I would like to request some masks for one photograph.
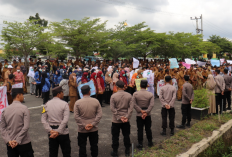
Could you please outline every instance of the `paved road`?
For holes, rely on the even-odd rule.
[[[41,109],[42,102],[42,98],[35,98],[35,96],[25,95],[26,101],[25,105],[30,109],[30,113],[31,119],[29,133],[32,141],[32,145],[35,153],[34,152],[35,157],[49,157],[48,146],[48,136],[43,127],[40,120],[41,116],[42,108]],[[112,149],[111,146],[111,118],[112,116],[109,105],[104,105],[107,107],[102,108],[103,112],[103,116],[99,125],[99,157],[109,157]],[[161,127],[161,104],[158,99],[155,99],[155,105],[151,113],[152,119],[152,127],[153,139],[154,143],[158,143],[163,140],[170,137],[169,132],[170,134],[169,128],[167,131],[168,136],[164,137],[160,135]],[[75,122],[73,114],[71,114],[69,120],[69,125],[71,144],[72,152],[71,156],[78,156],[78,151],[79,151],[77,143],[77,125]],[[130,121],[131,125],[131,142],[137,145],[137,137],[136,116],[135,111],[133,111],[132,117]],[[176,113],[176,117],[175,121],[176,125],[180,124],[181,120],[181,109],[180,111],[181,102],[177,101],[175,103]],[[6,146],[2,138],[0,138],[0,157],[7,157]],[[119,156],[124,157],[124,148],[123,143],[122,134],[120,134],[120,139]],[[147,149],[147,141],[144,133],[144,145]],[[90,147],[88,142],[87,151],[88,156],[90,156]],[[59,149],[59,157],[63,156]],[[193,119],[192,123],[196,122]],[[178,129],[175,130],[178,131]]]

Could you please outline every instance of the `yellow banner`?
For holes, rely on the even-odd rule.
[[[135,82],[137,90],[138,91],[142,90],[141,89],[140,84],[142,79],[143,80],[147,80],[147,78],[142,78],[138,79],[135,79]]]

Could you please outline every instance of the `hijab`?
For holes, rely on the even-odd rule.
[[[93,72],[90,77],[90,80],[91,78],[96,86],[97,86],[96,77],[97,79],[97,74],[94,72]]]
[[[143,78],[143,70],[138,70],[137,73],[137,78],[140,77],[138,78]]]
[[[214,81],[213,75],[209,74],[207,80],[207,84],[206,85],[210,90],[211,88],[211,90],[215,88],[216,84],[215,79]]]
[[[60,70],[56,70],[56,72],[59,73],[55,75],[59,77],[60,75]]]
[[[69,77],[69,81],[73,82],[74,80],[73,76],[77,76],[76,75],[75,73],[71,73]]]
[[[87,75],[88,77],[88,72],[84,72],[81,79],[81,82],[84,83],[88,82]]]
[[[113,76],[113,81],[115,84],[118,80],[119,73],[118,75],[118,73],[114,73]]]
[[[103,90],[104,88],[104,84],[103,73],[104,72],[100,71],[97,73],[97,77],[100,81],[100,84]]]
[[[126,86],[127,86],[127,81],[126,74],[124,70],[123,69],[120,73],[120,80],[123,81]]]
[[[107,72],[105,76],[105,81],[108,83],[112,82],[111,73],[109,72]]]
[[[30,66],[29,71],[27,76],[29,76],[34,78],[35,74],[35,73],[32,66],[31,68]]]

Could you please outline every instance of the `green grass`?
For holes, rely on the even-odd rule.
[[[227,113],[220,117],[220,123],[218,119],[218,116],[211,116],[194,124],[191,128],[183,130],[178,131],[175,135],[168,139],[162,142],[147,150],[137,151],[135,153],[135,157],[164,157],[174,157],[179,154],[187,151],[193,144],[198,142],[202,140],[204,138],[208,136],[211,136],[212,132],[212,131],[217,129],[223,124],[232,119],[232,115],[231,113]]]

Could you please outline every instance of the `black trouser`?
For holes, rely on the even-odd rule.
[[[36,96],[41,96],[41,84],[36,84]],[[39,93],[38,92],[39,91]],[[38,95],[39,94],[39,95]]]
[[[99,139],[98,135],[98,131],[94,131],[96,132],[82,133],[78,132],[78,138],[77,136],[78,141],[79,151],[79,157],[87,157],[86,151],[87,139],[89,136],[89,140],[91,148],[90,147],[91,151],[91,156],[93,157],[97,157],[98,155],[98,139]]]
[[[223,106],[224,111],[226,108],[226,99],[228,103],[228,108],[231,108],[231,91],[225,91],[224,93]]]
[[[138,131],[137,129],[138,135],[138,142],[141,143],[143,142],[143,129],[145,125],[145,127],[146,135],[149,142],[152,142],[152,138],[151,125],[152,121],[151,120],[151,116],[147,116],[143,121],[142,117],[137,116],[136,118],[137,124]]]
[[[175,126],[174,124],[175,116],[175,109],[173,108],[168,109],[164,108],[163,107],[161,111],[162,119],[162,128],[166,129],[167,127],[167,114],[169,114],[169,126],[172,130]]]
[[[97,99],[101,105],[102,107],[103,103],[102,105],[103,98],[103,94],[98,94],[97,97]]]
[[[68,103],[69,99],[69,96],[64,96],[63,99],[65,101]]]
[[[220,114],[222,114],[222,101],[223,95],[220,94],[222,93],[215,93],[216,101],[216,112],[218,115],[218,104],[220,107]]]
[[[131,147],[130,136],[130,123],[128,122],[126,123],[112,123],[111,131],[112,135],[112,147],[114,150],[118,150],[119,144],[119,140],[120,128],[122,131],[122,133],[124,137],[124,145],[126,148],[130,148]]]
[[[30,143],[21,145],[19,145],[13,149],[11,148],[13,147],[7,146],[7,153],[8,157],[20,157],[18,156],[23,157],[34,157],[34,152],[32,148],[31,141]]]
[[[50,138],[49,139],[49,157],[58,157],[58,151],[60,145],[62,151],[63,157],[71,157],[71,150],[70,141],[71,143],[69,136],[69,134],[65,135],[60,135],[55,138],[56,139]],[[49,134],[48,137],[50,136]]]
[[[43,100],[43,104],[46,104],[49,100],[49,91],[47,92],[42,92]]]
[[[183,104],[181,105],[182,115],[182,125],[185,125],[186,124],[186,120],[187,118],[189,124],[191,121],[191,104]]]

